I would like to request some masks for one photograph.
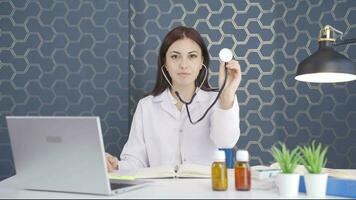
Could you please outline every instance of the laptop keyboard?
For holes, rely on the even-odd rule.
[[[132,186],[132,184],[120,183],[110,183],[111,190],[114,190],[127,187]]]

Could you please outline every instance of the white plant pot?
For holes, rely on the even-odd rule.
[[[291,174],[287,174],[281,173],[277,175],[277,184],[279,192],[280,195],[286,197],[294,197],[298,196],[299,186],[300,175],[295,173]]]
[[[323,173],[321,174],[305,174],[304,176],[306,191],[307,195],[311,197],[324,197],[326,194],[327,182],[328,178],[328,174]]]

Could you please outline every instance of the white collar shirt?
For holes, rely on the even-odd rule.
[[[178,165],[184,163],[188,163],[206,165],[212,165],[214,152],[219,148],[232,148],[237,142],[240,135],[239,120],[239,108],[236,95],[232,108],[225,110],[220,108],[218,101],[203,120],[194,125],[189,122],[187,112],[184,104],[180,112],[176,106],[177,102],[168,89],[157,96],[148,96],[140,100],[138,104],[132,121],[131,128],[128,140],[123,149],[120,156],[119,167],[119,171],[135,170],[145,167],[154,167],[164,165]],[[216,97],[217,92],[210,92],[199,90],[193,102],[189,105],[189,109],[193,122],[201,117]]]

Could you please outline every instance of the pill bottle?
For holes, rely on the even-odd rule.
[[[248,151],[244,150],[237,150],[236,155],[236,160],[234,168],[235,174],[235,189],[241,191],[249,191],[251,188],[251,173],[249,163],[249,155]]]
[[[220,150],[214,153],[214,161],[211,166],[211,173],[212,185],[212,189],[216,191],[223,191],[227,190],[228,186],[228,182],[227,167],[225,161],[225,152]]]

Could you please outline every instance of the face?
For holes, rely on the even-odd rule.
[[[202,67],[203,61],[202,51],[199,45],[194,41],[188,38],[183,38],[185,39],[178,40],[171,45],[168,49],[166,53],[166,62],[165,64],[170,76],[172,79],[172,83],[174,87],[180,87],[178,88],[187,87],[194,87],[195,81]]]

